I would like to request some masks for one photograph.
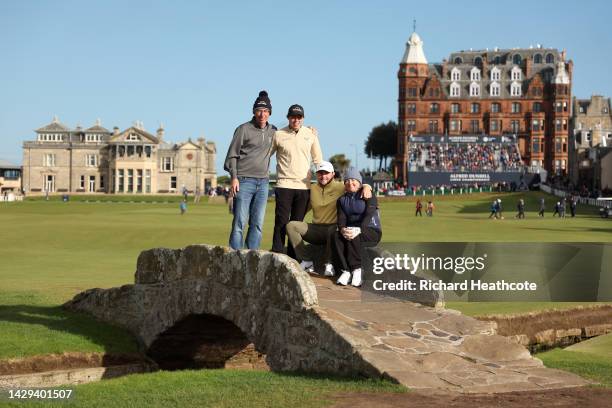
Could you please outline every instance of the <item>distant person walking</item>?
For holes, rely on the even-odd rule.
[[[560,202],[559,213],[559,217],[561,218],[565,218],[566,210],[566,202],[565,198],[562,198]]]
[[[188,190],[184,184],[182,188],[182,192],[185,202],[188,198]]]
[[[196,187],[194,197],[194,203],[199,203],[200,201],[201,195],[201,191],[199,187],[200,186]]]
[[[422,203],[420,199],[417,199],[416,206],[415,216],[417,216],[417,215],[422,217]]]
[[[540,200],[540,206],[538,214],[540,217],[544,217],[545,207],[545,199],[542,197]]]
[[[433,212],[435,208],[435,207],[432,201],[428,201],[427,208],[426,210],[427,216],[431,217],[433,216]]]
[[[489,219],[494,218],[496,219],[497,217],[497,200],[494,200],[491,205],[490,208],[490,212],[491,210],[489,217],[488,217]]]
[[[186,199],[183,199],[180,203],[179,207],[181,216],[182,215],[184,215],[187,210],[187,204]]]
[[[523,199],[519,199],[518,203],[517,204],[517,210],[518,212],[515,218],[522,219],[526,218],[525,217],[525,204]]]
[[[572,196],[570,199],[570,208],[571,216],[573,219],[576,215],[577,203],[577,198],[576,196]]]
[[[560,218],[560,203],[559,201],[555,204],[554,208],[553,217],[555,217],[555,215],[559,215]]]

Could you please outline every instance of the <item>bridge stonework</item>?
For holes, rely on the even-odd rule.
[[[220,317],[236,325],[264,358],[271,370],[337,374],[390,379],[412,388],[430,388],[466,392],[496,392],[568,387],[588,384],[579,377],[557,370],[547,369],[522,346],[495,334],[495,324],[472,319],[457,312],[369,294],[369,301],[358,288],[336,286],[327,279],[311,277],[287,256],[261,251],[234,251],[227,248],[204,245],[193,245],[182,249],[152,249],[139,254],[134,284],[110,289],[91,289],[79,294],[65,305],[69,309],[88,313],[103,321],[129,329],[147,351],[161,334],[188,316],[206,314]]]

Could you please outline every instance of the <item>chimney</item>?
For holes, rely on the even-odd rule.
[[[156,132],[157,137],[161,143],[163,140],[164,135],[165,131],[164,128],[163,123],[160,123],[160,125],[158,129],[157,130],[157,134]]]
[[[525,76],[526,78],[530,78],[532,74],[533,59],[533,56],[529,56],[529,57],[525,59]]]
[[[119,129],[116,125],[114,128],[113,126],[113,135],[115,135],[119,134]]]
[[[448,61],[445,59],[443,59],[442,62],[442,79],[447,79],[448,75]]]

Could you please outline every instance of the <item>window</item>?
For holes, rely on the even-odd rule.
[[[515,82],[514,81],[511,85],[511,96],[521,96],[521,86],[519,83]]]
[[[85,141],[88,142],[100,142],[101,140],[101,135],[99,134],[86,134],[85,137]]]
[[[497,120],[491,120],[490,123],[490,130],[491,132],[495,132],[499,131],[499,121]]]
[[[407,104],[407,112],[410,114],[416,114],[416,104],[412,103],[413,104]]]
[[[561,153],[562,151],[562,139],[557,137],[556,139],[555,137],[555,152],[557,153]]]
[[[540,151],[540,146],[539,139],[537,138],[533,138],[532,141],[532,152],[535,153],[539,153]]]
[[[454,113],[460,113],[460,104],[456,103],[452,103],[454,104],[451,104],[451,112]]]
[[[150,146],[145,146],[145,154],[147,158],[150,158],[151,156],[152,151],[152,147]]]
[[[483,62],[482,58],[480,57],[476,57],[474,60],[474,64],[477,66],[482,66]]]
[[[514,81],[520,81],[522,76],[522,72],[520,68],[515,66],[515,67],[512,68],[511,73],[511,79]]]
[[[532,121],[532,131],[536,132],[539,131],[540,127],[540,123],[539,120],[535,119],[533,120]]]
[[[477,103],[472,103],[470,106],[470,113],[479,113],[480,111],[480,105]]]
[[[450,131],[453,132],[457,132],[461,131],[461,120],[456,120],[454,119],[450,121]]]
[[[541,64],[542,62],[542,55],[540,54],[535,54],[534,57],[534,63],[537,64]]]
[[[429,123],[429,133],[433,133],[434,134],[438,133],[438,121],[436,120],[430,120]]]
[[[170,179],[170,190],[176,190],[177,186],[177,178],[176,176],[172,176]]]
[[[84,189],[85,187],[85,175],[81,175],[80,178],[80,189]]]
[[[480,96],[480,85],[474,82],[473,81],[470,85],[470,96],[475,97]]]
[[[499,83],[495,82],[492,82],[490,86],[490,95],[493,96],[500,96],[500,87]]]
[[[145,193],[151,193],[151,171],[150,169],[146,169],[145,172]]]
[[[133,169],[128,169],[127,172],[127,192],[129,193],[133,193],[134,191],[134,173]]]
[[[522,57],[518,54],[514,54],[516,55],[513,55],[512,60],[513,64],[517,65],[521,65],[522,61]]]
[[[562,104],[563,108],[563,111],[566,112],[568,111],[568,106],[567,102],[563,102]]]
[[[416,131],[416,121],[412,120],[409,120],[405,123],[407,123],[407,131]]]
[[[461,78],[461,73],[459,69],[455,67],[455,68],[452,69],[451,74],[451,79],[454,81],[459,81]]]
[[[470,71],[471,80],[474,81],[479,81],[481,78],[481,73],[479,69],[475,67]]]
[[[533,105],[533,112],[541,112],[542,110],[542,106],[540,102],[534,102]]]
[[[117,191],[122,192],[124,191],[124,171],[125,170],[122,169],[118,170],[118,187]]]
[[[89,167],[96,167],[98,164],[98,156],[95,154],[87,154],[86,157],[86,166]]]
[[[453,82],[450,86],[450,96],[453,97],[459,97],[460,95],[460,85],[455,82]]]
[[[141,138],[137,135],[133,133],[130,133],[127,138],[128,141],[139,141],[140,139]]]
[[[494,67],[491,71],[491,80],[495,81],[499,81],[501,78],[501,71],[496,67]]]
[[[501,105],[498,103],[492,103],[491,108],[491,112],[493,113],[497,113],[501,112]]]
[[[100,175],[100,189],[102,189],[102,191],[105,187],[105,179],[104,175]]]
[[[602,114],[607,114],[609,111],[608,107],[603,107],[602,110]]]
[[[56,155],[54,154],[45,154],[43,157],[43,166],[50,167],[54,167],[56,164]]]
[[[563,110],[563,104],[560,102],[556,102],[555,105],[555,111],[558,112],[562,112]]]
[[[546,63],[550,64],[553,63],[554,63],[554,58],[553,54],[550,53],[546,55]]]
[[[164,172],[170,172],[174,171],[174,168],[173,157],[164,157],[160,160],[162,160],[161,167],[161,171]]]
[[[138,169],[136,172],[136,192],[138,193],[142,193],[143,189],[143,171],[142,169]]]
[[[417,88],[408,88],[408,97],[415,98],[413,97],[417,97]]]
[[[461,57],[457,57],[454,59],[454,63],[457,64],[462,64],[463,62],[462,58]]]
[[[471,120],[470,123],[470,132],[473,133],[479,133],[480,131],[480,125],[479,127],[480,121],[478,120]]]
[[[516,120],[512,120],[511,123],[511,132],[514,133],[519,133],[520,131],[520,121]]]
[[[520,103],[514,102],[511,106],[511,112],[514,113],[520,113],[521,111],[521,107]]]
[[[439,88],[430,88],[429,91],[429,97],[439,97]]]
[[[501,56],[497,55],[498,56],[495,56],[494,60],[494,64],[498,65],[501,64]]]
[[[439,104],[437,103],[431,103],[430,106],[430,113],[438,113],[439,111]]]

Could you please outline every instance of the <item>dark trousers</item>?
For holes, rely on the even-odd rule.
[[[346,240],[339,231],[336,231],[332,237],[332,258],[334,267],[336,271],[351,271],[361,267],[361,251],[363,247],[374,246],[380,241],[382,235],[380,231],[365,227],[358,236],[351,240]]]
[[[275,208],[275,222],[273,235],[272,252],[284,253],[286,237],[286,227],[289,221],[303,221],[309,200],[310,195],[310,191],[306,190],[282,188],[276,187],[275,192],[276,205]],[[292,246],[289,244],[287,251],[288,255],[295,259],[296,257]]]
[[[422,217],[422,213],[420,208],[417,208],[415,214],[416,217],[417,215]]]

